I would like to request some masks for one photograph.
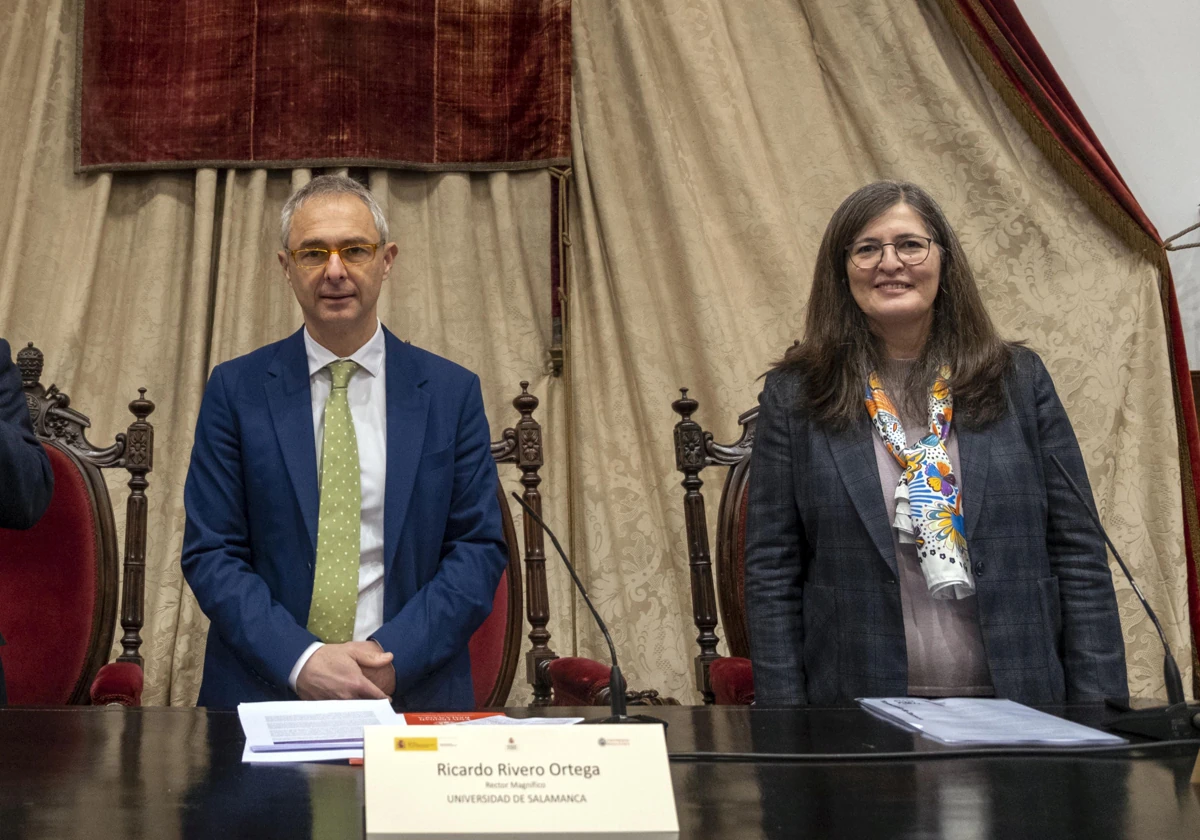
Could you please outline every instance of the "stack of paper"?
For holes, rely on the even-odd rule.
[[[1123,738],[1053,716],[1008,700],[975,698],[924,699],[904,697],[861,699],[857,700],[864,708],[888,721],[947,745],[1052,745],[1059,746],[1108,745],[1126,743]]]
[[[277,763],[362,758],[363,726],[403,723],[393,710],[388,699],[371,700],[241,703],[237,709],[246,739],[242,762],[263,763]]]
[[[363,729],[368,726],[405,724],[416,725],[472,724],[485,725],[574,724],[583,718],[509,718],[500,712],[463,712],[395,713],[387,699],[375,700],[286,701],[238,704],[238,713],[246,739],[243,755],[243,763],[281,763],[357,759],[363,757]]]

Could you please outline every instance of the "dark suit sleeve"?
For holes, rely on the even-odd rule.
[[[308,646],[319,639],[297,622],[288,610],[274,599],[267,584],[251,566],[249,525],[247,519],[241,448],[235,419],[229,404],[221,367],[214,369],[202,401],[184,493],[186,519],[182,558],[182,570],[203,612],[230,647],[266,682],[287,689],[290,671]]]
[[[0,528],[27,529],[34,526],[48,507],[53,490],[53,474],[46,452],[34,434],[18,371],[12,361],[8,343],[0,338]]]
[[[478,378],[473,376],[464,398],[457,429],[452,473],[453,489],[442,544],[442,554],[436,573],[401,609],[372,636],[384,650],[393,653],[397,695],[402,695],[415,683],[442,667],[465,649],[471,636],[491,612],[495,591],[509,558],[497,498],[498,474],[490,449],[489,431]]]
[[[802,616],[803,579],[807,545],[795,500],[792,453],[788,417],[792,410],[790,396],[781,397],[773,375],[762,392],[750,468],[745,553],[745,594],[755,690],[756,704],[806,704],[807,696],[803,659],[804,634]]]
[[[1072,427],[1042,360],[1031,353],[1030,364],[1047,500],[1047,546],[1051,569],[1058,582],[1062,620],[1062,649],[1067,701],[1097,700],[1105,697],[1124,699],[1128,694],[1123,639],[1105,544],[1086,513],[1049,457],[1055,455],[1085,494],[1089,506],[1095,510],[1084,462]]]

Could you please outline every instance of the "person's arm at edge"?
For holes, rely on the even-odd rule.
[[[806,704],[808,700],[803,660],[803,528],[795,502],[788,415],[791,407],[780,403],[778,374],[769,375],[762,393],[750,466],[745,551],[745,596],[756,705]]]
[[[19,374],[11,359],[11,351],[7,341],[0,339],[0,474],[3,478],[4,489],[0,494],[0,528],[27,529],[35,525],[49,505],[54,486],[53,473],[46,452],[34,433]]]

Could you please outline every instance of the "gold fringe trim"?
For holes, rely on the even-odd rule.
[[[555,251],[558,264],[558,276],[553,278],[559,306],[559,320],[553,327],[550,353],[553,376],[562,376],[564,367],[568,313],[568,298],[571,276],[570,195],[573,171],[570,166],[561,167],[555,166],[548,170],[555,188],[553,192],[557,202],[557,227],[552,233],[553,238],[552,247]]]
[[[560,366],[554,375],[561,376],[564,399],[565,427],[566,434],[565,451],[569,453],[577,452],[577,436],[573,390],[573,369],[569,338],[569,308],[572,271],[571,212],[571,186],[573,179],[573,167],[568,165],[549,169],[551,177],[557,184],[558,215],[557,248],[559,263],[560,342],[556,358],[555,349],[551,347],[552,361]],[[575,490],[574,458],[568,457],[563,460],[565,467],[565,483],[568,488],[567,501],[568,545],[574,557],[583,553],[575,551],[577,535],[581,533],[581,513]],[[579,656],[579,599],[574,587],[571,587],[569,623],[571,630],[571,656]]]

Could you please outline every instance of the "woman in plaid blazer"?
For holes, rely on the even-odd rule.
[[[920,188],[908,183],[881,182],[857,190],[835,212],[821,241],[807,313],[806,336],[765,377],[751,465],[745,560],[745,589],[757,704],[830,704],[867,696],[987,694],[1032,704],[1127,697],[1124,646],[1104,543],[1050,458],[1056,456],[1093,504],[1078,443],[1046,369],[1034,351],[1000,340],[983,306],[964,252],[939,206]]]

